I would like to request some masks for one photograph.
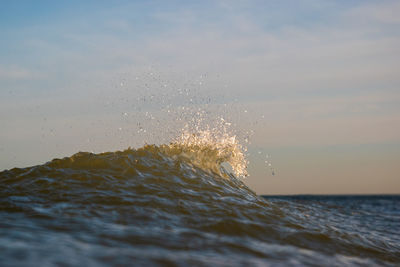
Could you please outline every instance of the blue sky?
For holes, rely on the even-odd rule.
[[[227,103],[235,105],[232,117],[244,110],[249,111],[238,124],[240,128],[254,130],[251,149],[276,152],[285,151],[289,154],[275,163],[281,170],[281,180],[265,180],[265,172],[257,167],[248,183],[262,189],[262,193],[297,193],[286,185],[306,175],[307,166],[294,174],[295,163],[288,150],[298,155],[300,147],[308,161],[325,158],[317,153],[305,153],[310,149],[332,151],[331,147],[341,147],[356,158],[363,158],[370,146],[392,161],[399,155],[385,152],[388,145],[398,146],[400,142],[400,21],[399,17],[400,5],[398,1],[304,1],[28,1],[2,1],[0,11],[0,119],[4,128],[0,133],[0,169],[38,164],[55,157],[67,156],[80,150],[98,151],[123,149],[129,146],[140,146],[141,140],[128,133],[135,130],[137,117],[121,118],[121,114],[133,113],[132,106],[146,108],[144,103],[137,103],[137,95],[177,95],[177,90],[204,76],[201,86],[189,86],[195,94],[212,98],[215,104]],[[400,185],[394,181],[396,162],[387,168],[394,169],[377,192],[387,192]],[[322,183],[319,189],[305,185],[300,193],[314,192],[327,193],[330,189]],[[359,169],[349,167],[348,174],[344,180],[360,176]],[[379,181],[380,166],[370,170],[372,181]],[[326,173],[336,166],[332,161],[330,168],[320,169],[320,173]],[[333,153],[326,153],[326,162],[331,161]],[[371,155],[366,161],[375,162],[376,158]],[[154,104],[147,106],[156,112]],[[340,187],[339,193],[349,189]],[[153,72],[158,78],[150,77]],[[328,175],[326,181],[333,178]]]

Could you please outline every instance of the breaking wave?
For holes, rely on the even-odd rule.
[[[356,217],[344,209],[319,203],[310,204],[283,200],[268,200],[256,195],[240,178],[247,175],[247,162],[243,148],[234,137],[224,133],[218,136],[202,131],[195,134],[185,132],[168,145],[146,145],[142,148],[96,154],[83,152],[61,159],[55,159],[45,164],[27,168],[6,170],[0,173],[0,262],[6,266],[25,265],[167,265],[226,266],[249,265],[305,265],[319,263],[326,265],[394,265],[400,262],[399,241],[396,234],[391,235],[385,234],[385,238],[357,226],[352,227],[344,222],[354,221]],[[380,231],[390,231],[399,225],[394,221],[389,221]],[[223,164],[231,165],[230,172]]]

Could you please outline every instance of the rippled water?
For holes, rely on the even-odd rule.
[[[0,173],[0,265],[4,266],[115,265],[208,266],[323,265],[334,266],[351,265],[360,266],[380,265],[395,266],[400,264],[400,196],[328,197],[259,197],[239,179],[221,168],[222,161],[235,164],[233,141],[224,146],[212,147],[203,144],[183,143],[179,145],[148,146],[135,150],[99,154],[79,153],[65,159],[56,159],[45,164],[28,168],[7,170]],[[236,168],[239,175],[245,170]]]

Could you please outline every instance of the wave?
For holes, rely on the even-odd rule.
[[[67,255],[60,261],[66,264],[75,265],[84,261],[91,265],[106,264],[125,264],[133,261],[140,265],[165,265],[172,264],[195,265],[262,265],[267,262],[271,264],[312,264],[316,262],[350,265],[376,264],[383,265],[400,262],[397,245],[383,240],[377,241],[354,230],[349,231],[322,220],[321,216],[328,215],[332,218],[339,218],[337,214],[305,205],[294,205],[283,201],[279,202],[269,201],[258,196],[239,179],[247,175],[247,163],[244,151],[235,138],[228,135],[222,135],[217,138],[204,131],[196,134],[185,133],[169,144],[159,145],[146,145],[142,148],[96,154],[85,152],[80,152],[70,157],[55,159],[42,165],[27,168],[6,170],[0,173],[0,216],[1,222],[0,261],[12,264],[57,264],[60,260],[56,255]],[[225,162],[231,165],[232,173],[223,166]],[[24,257],[18,257],[18,251],[23,251]]]

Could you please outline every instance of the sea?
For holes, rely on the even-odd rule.
[[[52,160],[44,164],[25,168],[14,168],[0,172],[0,266],[352,266],[400,266],[400,195],[348,195],[326,196],[310,195],[288,196],[259,196],[242,180],[246,174],[246,162],[235,137],[228,137],[210,142],[206,135],[186,134],[180,140],[160,145],[148,145],[135,149],[101,153],[79,152],[71,156]],[[223,166],[227,163],[231,166],[231,171]]]

